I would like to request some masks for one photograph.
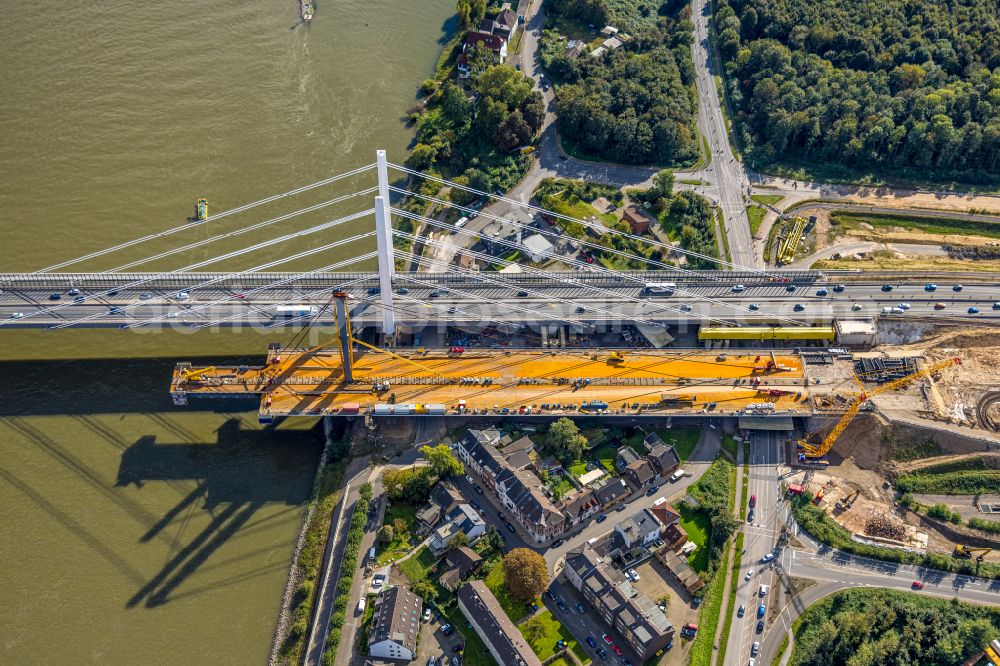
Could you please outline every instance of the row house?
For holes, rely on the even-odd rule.
[[[566,530],[581,523],[600,510],[601,504],[597,498],[593,490],[585,489],[562,503],[562,511],[566,520]]]
[[[674,628],[665,615],[652,600],[638,592],[619,570],[615,569],[587,545],[567,553],[563,572],[568,581],[576,588],[607,625],[619,633],[643,661],[648,660],[673,640]]]
[[[496,492],[496,479],[500,472],[507,467],[503,456],[495,447],[500,438],[500,432],[494,429],[487,430],[469,430],[463,438],[458,441],[456,448],[457,455],[463,462],[467,471],[473,472],[482,479],[484,486],[494,493]]]
[[[513,470],[505,467],[496,478],[496,493],[502,504],[509,509],[516,520],[529,534],[536,543],[541,543],[553,538],[564,531],[566,522],[563,514],[543,492],[544,484],[535,474],[527,470]]]

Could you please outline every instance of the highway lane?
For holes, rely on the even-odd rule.
[[[592,291],[576,285],[557,283],[510,287],[488,284],[441,289],[419,286],[407,287],[395,300],[398,321],[412,325],[451,321],[551,321],[562,317],[564,322],[623,323],[646,320],[693,324],[707,318],[751,324],[778,322],[780,318],[804,322],[827,322],[834,318],[869,318],[883,314],[882,308],[909,305],[907,312],[888,315],[901,318],[920,316],[991,318],[1000,317],[1000,309],[993,309],[1000,298],[1000,285],[978,283],[965,285],[958,291],[942,283],[931,293],[920,284],[894,284],[891,292],[884,291],[881,283],[845,282],[841,292],[835,292],[833,283],[816,283],[788,292],[785,284],[746,284],[744,290],[736,292],[728,282],[679,286],[673,297],[644,296],[641,283]],[[283,304],[307,304],[322,308],[330,304],[331,289],[276,289],[247,295],[220,289],[194,289],[186,299],[178,299],[174,290],[149,290],[145,301],[137,290],[124,290],[111,297],[83,292],[80,304],[61,291],[59,300],[49,300],[50,289],[7,289],[0,297],[0,327],[50,326],[75,321],[80,325],[111,327],[146,320],[161,326],[199,325],[235,317],[231,323],[265,326],[287,324],[274,316],[276,306]],[[359,324],[373,324],[381,318],[381,307],[374,302],[373,295],[362,289],[349,289],[352,319]],[[979,314],[969,315],[968,307],[978,307]],[[827,289],[827,295],[818,296],[819,289]]]
[[[706,0],[694,0],[692,4],[692,19],[694,23],[694,38],[692,49],[699,102],[698,124],[703,138],[708,142],[712,162],[703,170],[706,180],[710,182],[722,211],[729,246],[730,260],[739,265],[749,267],[757,265],[745,207],[744,195],[749,185],[741,163],[736,159],[729,144],[728,133],[713,72],[713,63],[710,56],[709,30],[710,8]]]

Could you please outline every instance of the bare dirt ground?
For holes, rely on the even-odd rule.
[[[862,189],[849,196],[845,196],[843,200],[868,205],[897,208],[917,208],[946,211],[969,212],[974,209],[988,213],[1000,213],[1000,198],[988,196],[939,195],[932,193],[909,193],[905,196],[894,194],[887,194],[882,190],[876,188]]]

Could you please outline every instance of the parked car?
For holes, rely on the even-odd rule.
[[[600,658],[600,659],[605,660],[607,659],[607,654],[606,650],[602,647],[598,647],[597,649],[597,653]]]
[[[612,644],[611,647],[612,651],[617,655],[620,656],[623,654],[623,650],[621,648],[614,644]]]
[[[595,648],[597,647],[597,643],[593,636],[589,635],[585,638],[587,643],[591,648]]]
[[[651,486],[646,492],[646,496],[651,496],[657,492],[659,487],[655,486]]]
[[[737,616],[741,618],[744,617],[745,613],[745,605],[741,605],[738,610],[737,615]]]
[[[560,609],[559,610],[565,613],[569,613],[569,609],[562,601],[558,601],[556,606]]]
[[[606,514],[602,512],[597,516],[596,521],[596,522],[600,523],[607,519],[607,514]]]
[[[423,616],[423,621],[425,622],[429,622],[431,617],[431,609],[427,607],[424,611]]]
[[[565,540],[561,538],[556,541],[552,543],[551,547],[555,548],[561,546],[565,541]]]
[[[576,607],[575,608],[579,614],[586,614],[586,611],[584,607],[581,603],[577,602],[574,607]]]
[[[474,488],[476,493],[482,495],[483,491],[482,487],[478,484]]]
[[[447,636],[454,632],[454,628],[450,623],[442,626],[440,629],[443,635]]]
[[[754,641],[751,647],[751,655],[755,657],[759,654],[760,647],[760,643],[758,641]]]
[[[625,511],[627,507],[624,503],[620,503],[615,507],[616,511],[620,512]]]
[[[613,645],[613,641],[610,636],[606,634],[602,634],[602,639],[606,645]]]
[[[774,559],[774,555],[771,553],[766,553],[760,560],[760,562],[765,563],[769,562]]]
[[[630,568],[627,572],[627,576],[634,582],[639,582],[640,578],[639,574],[636,572],[634,568]]]

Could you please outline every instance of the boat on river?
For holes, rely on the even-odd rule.
[[[197,202],[196,207],[196,220],[201,221],[208,219],[208,204],[207,199],[203,198],[199,198]]]
[[[312,20],[314,13],[314,5],[312,0],[300,0],[300,9],[302,20],[307,22]]]

